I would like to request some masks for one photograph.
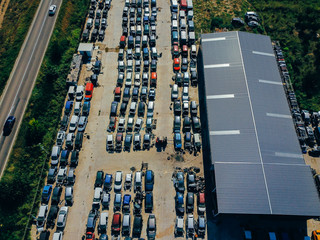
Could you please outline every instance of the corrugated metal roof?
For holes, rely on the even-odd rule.
[[[225,32],[221,33],[203,34],[201,43],[206,101],[206,116],[200,116],[207,118],[210,144],[211,161],[214,165],[215,173],[218,213],[257,214],[293,215],[304,216],[320,216],[320,201],[311,175],[310,167],[305,165],[296,134],[274,55],[270,38],[267,36],[242,32]]]

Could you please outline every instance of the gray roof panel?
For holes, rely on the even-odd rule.
[[[320,216],[320,203],[309,168],[304,161],[296,134],[275,58],[273,52],[270,38],[266,36],[241,32],[222,32],[224,33],[203,34],[201,45],[204,70],[204,82],[206,97],[206,115],[200,118],[207,118],[208,125],[211,160],[215,168],[218,213],[267,214],[307,216]]]

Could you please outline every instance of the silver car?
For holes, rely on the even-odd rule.
[[[87,117],[85,116],[81,116],[79,120],[78,127],[78,132],[84,132],[87,124]]]
[[[65,227],[68,214],[68,207],[64,207],[66,206],[62,207],[61,207],[60,211],[59,211],[57,223],[57,228],[63,230]]]

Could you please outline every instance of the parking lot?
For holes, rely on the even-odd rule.
[[[201,170],[196,177],[203,177],[202,153],[200,152],[175,151],[173,137],[173,124],[174,116],[171,98],[171,87],[174,83],[172,77],[174,76],[171,51],[171,22],[170,1],[157,1],[157,12],[156,31],[157,35],[156,46],[158,52],[156,96],[154,101],[153,124],[151,146],[150,150],[144,150],[134,151],[132,145],[129,151],[106,151],[106,143],[107,135],[111,134],[115,137],[117,131],[111,133],[107,131],[110,120],[110,107],[114,99],[114,90],[117,85],[119,41],[122,34],[122,16],[125,0],[119,1],[113,0],[109,11],[104,40],[95,42],[95,48],[90,62],[82,66],[78,85],[85,85],[86,79],[92,75],[91,67],[97,59],[101,60],[102,66],[97,85],[94,89],[88,121],[84,134],[84,140],[79,156],[79,163],[75,170],[75,178],[73,204],[69,209],[66,225],[63,237],[65,239],[81,239],[86,233],[86,226],[89,212],[92,208],[94,193],[94,185],[97,171],[101,170],[114,176],[117,171],[122,171],[124,180],[125,174],[141,170],[143,162],[144,169],[148,168],[154,172],[153,204],[153,214],[155,214],[157,227],[156,234],[156,239],[175,239],[174,231],[176,218],[175,201],[176,193],[172,177],[177,168],[185,169],[191,167]],[[109,212],[107,235],[111,238],[111,226],[115,193],[113,188],[110,193],[111,199],[109,211],[104,210],[99,212]],[[141,237],[146,238],[148,214],[143,209],[141,213],[143,218],[143,224]],[[156,137],[167,137],[167,145],[163,151],[156,147]],[[198,91],[196,87],[189,87],[189,101],[198,101]],[[140,132],[142,137],[146,132],[145,126],[146,118],[146,113],[143,119],[144,123]],[[133,188],[130,192],[122,190],[122,195],[130,194],[134,200],[134,193]],[[195,199],[194,210],[194,216],[197,221],[197,204]],[[130,103],[129,101],[125,118],[127,122]],[[131,229],[133,224],[132,203],[131,205]],[[66,201],[60,201],[59,208],[64,205]],[[184,214],[184,224],[188,215]],[[99,237],[97,229],[95,237]],[[120,118],[117,113],[117,123]],[[34,237],[37,231],[33,230]],[[63,200],[64,191],[61,196]],[[50,232],[54,233],[55,228]]]

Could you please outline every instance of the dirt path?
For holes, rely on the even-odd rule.
[[[1,30],[3,19],[4,21],[4,17],[9,4],[10,0],[2,0],[0,3],[0,28]]]

